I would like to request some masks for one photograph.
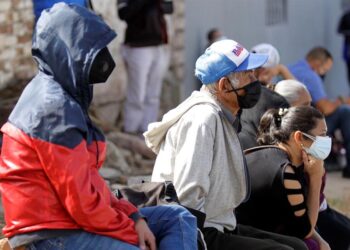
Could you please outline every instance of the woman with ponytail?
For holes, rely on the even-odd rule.
[[[246,158],[251,180],[251,195],[249,200],[238,208],[238,223],[247,224],[265,230],[297,237],[303,239],[310,250],[319,250],[330,249],[329,246],[315,230],[320,204],[320,193],[324,171],[323,160],[329,155],[331,147],[331,138],[327,136],[327,128],[324,117],[319,111],[312,107],[302,106],[286,109],[270,109],[261,117],[258,136],[258,143],[262,146],[246,150]]]

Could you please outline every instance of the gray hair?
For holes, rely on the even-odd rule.
[[[245,71],[241,72],[234,72],[227,75],[226,76],[229,80],[233,88],[238,88],[239,81],[242,75]],[[212,83],[205,85],[203,85],[201,89],[203,89],[207,91],[213,95],[214,96],[216,95],[217,89],[217,82]]]
[[[296,80],[290,79],[288,80],[283,80],[277,83],[274,89],[275,91],[286,99],[288,103],[292,105],[294,103],[298,100],[303,92],[308,92],[307,88],[300,82]]]

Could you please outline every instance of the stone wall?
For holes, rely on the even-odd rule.
[[[36,73],[36,66],[34,61],[31,56],[31,39],[34,19],[31,0],[0,0],[0,89],[2,92],[0,95],[0,103],[3,108],[5,99],[9,98],[13,101],[19,93],[10,93],[20,91],[23,87]],[[116,69],[113,74],[109,79],[107,84],[103,84],[96,86],[94,94],[94,110],[97,117],[104,122],[106,127],[115,126],[117,120],[122,121],[121,112],[126,90],[127,80],[123,63],[120,54],[120,46],[124,38],[125,23],[119,20],[116,9],[116,0],[92,0],[93,5],[97,13],[103,16],[106,22],[118,33],[118,37],[110,45],[110,49],[116,61],[117,65]],[[177,104],[179,100],[181,84],[183,79],[184,71],[183,69],[184,65],[183,53],[184,47],[184,0],[174,0],[175,13],[171,16],[167,16],[168,28],[170,36],[170,62],[168,75],[166,75],[161,105],[161,114]],[[14,102],[8,102],[5,106],[11,106]]]
[[[32,77],[35,73],[35,64],[31,56],[31,39],[33,23],[32,3],[31,0],[1,0],[0,3],[0,90],[5,88],[6,86],[20,82],[26,81]]]
[[[185,19],[185,5],[184,0],[173,0],[175,13],[174,11],[173,15],[167,17],[168,28],[170,35],[170,62],[169,69],[168,73],[165,78],[161,100],[161,108],[160,112],[161,114],[167,111],[175,106],[180,102],[185,71],[184,72],[185,65],[184,56],[185,46],[184,41]]]

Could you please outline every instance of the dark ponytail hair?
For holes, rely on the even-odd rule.
[[[271,145],[275,144],[279,142],[285,142],[289,140],[291,134],[296,131],[300,131],[306,133],[308,133],[317,126],[317,120],[324,119],[323,114],[316,109],[312,107],[308,106],[299,106],[297,107],[292,107],[288,109],[271,109],[265,112],[260,121],[258,132],[258,138],[257,140],[259,145]]]

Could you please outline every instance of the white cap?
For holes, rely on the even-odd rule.
[[[214,43],[197,59],[195,67],[195,76],[204,84],[209,84],[215,82],[222,77],[227,75],[232,72],[238,72],[245,71],[257,68],[262,66],[266,61],[268,56],[263,54],[255,53],[251,53],[247,50],[241,45],[237,42],[233,40],[225,39],[227,40],[221,40]]]
[[[275,47],[270,44],[264,43],[254,46],[251,50],[251,52],[254,53],[269,55],[268,56],[266,63],[261,66],[265,68],[274,67],[278,65],[280,61],[280,57],[279,53]]]

